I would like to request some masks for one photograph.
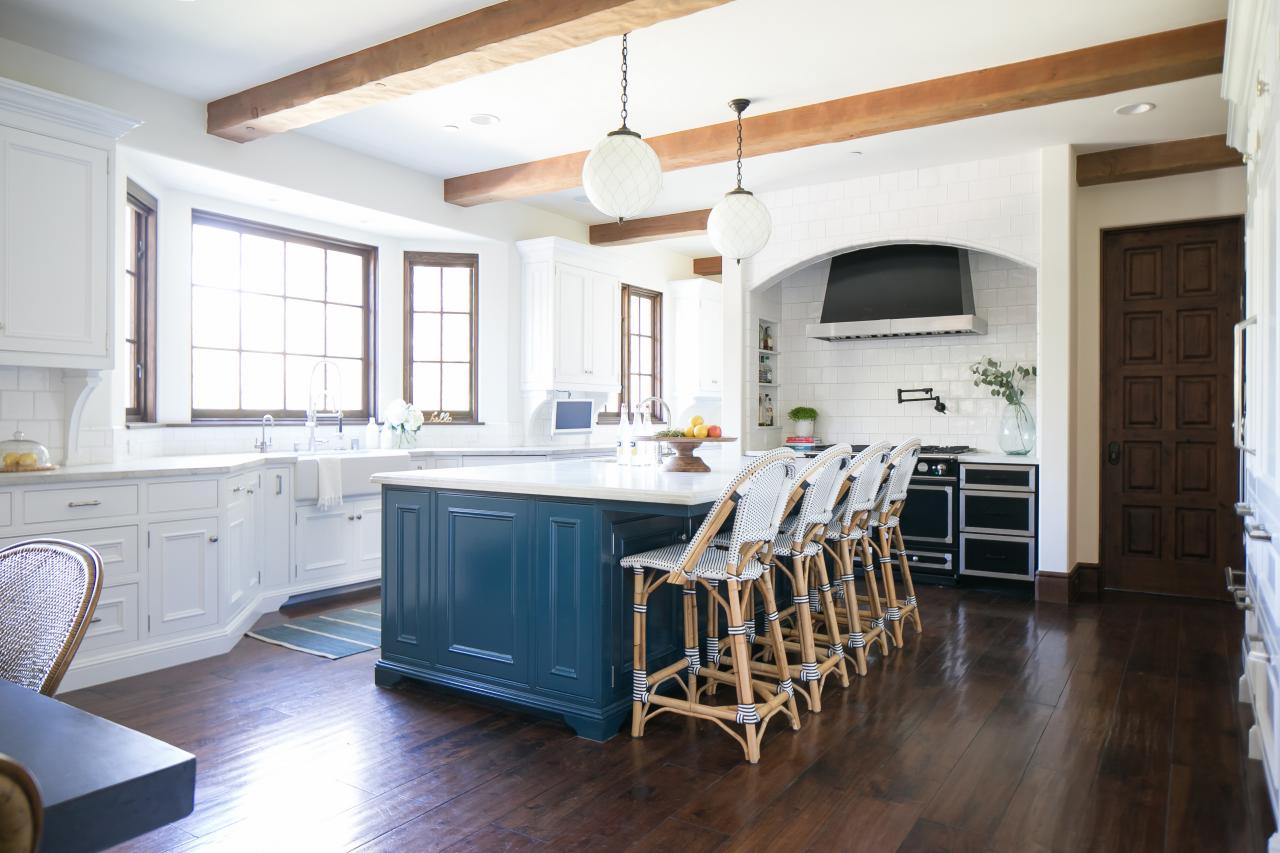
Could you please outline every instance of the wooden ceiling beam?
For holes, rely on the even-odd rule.
[[[623,222],[594,225],[589,228],[589,240],[592,245],[605,246],[625,245],[667,238],[700,234],[706,231],[710,208],[658,216],[627,220]]]
[[[508,0],[214,101],[207,105],[207,132],[224,138],[243,142],[302,127],[380,103],[570,49],[726,3],[730,0]]]
[[[1218,21],[1099,45],[1053,55],[744,118],[745,156],[751,157],[1091,97],[1214,74],[1222,71],[1226,21]],[[464,206],[518,199],[575,188],[581,185],[581,170],[587,151],[446,179],[445,200]],[[648,138],[666,172],[733,161],[736,150],[735,123],[727,122]]]
[[[722,275],[723,269],[723,258],[720,256],[712,256],[714,257],[695,258],[692,265],[694,275],[701,276],[717,276]]]
[[[1226,134],[1136,146],[1078,155],[1076,173],[1077,184],[1082,187],[1205,171],[1243,165],[1240,153],[1227,145]]]

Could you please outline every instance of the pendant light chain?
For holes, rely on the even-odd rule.
[[[629,33],[624,33],[622,40],[621,67],[621,110],[622,128],[627,128],[628,108],[628,37]]]
[[[743,138],[741,113],[740,109],[737,113],[737,189],[742,190],[742,170],[743,148]]]

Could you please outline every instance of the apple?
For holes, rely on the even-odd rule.
[[[710,425],[707,430],[707,437],[712,438],[719,438],[723,436],[722,428],[718,425]]]

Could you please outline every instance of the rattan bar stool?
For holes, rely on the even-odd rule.
[[[770,719],[781,710],[790,720],[793,729],[799,728],[799,718],[777,617],[776,603],[767,562],[796,476],[795,453],[783,447],[763,455],[744,467],[721,495],[688,545],[673,545],[624,557],[620,563],[634,572],[633,635],[633,699],[632,736],[643,737],[645,722],[660,713],[671,712],[713,721],[738,741],[751,764],[759,761],[761,740]],[[647,674],[646,617],[649,596],[664,582],[683,586],[685,658]],[[746,593],[759,584],[770,617],[768,631],[776,655],[771,680],[754,677],[747,642]],[[724,611],[732,654],[709,666],[702,666],[698,634],[697,585],[705,587],[713,618],[717,608]],[[701,701],[704,690],[718,682],[735,686],[737,707],[707,704]],[[712,539],[728,522],[731,546],[724,549],[712,547]],[[682,687],[684,696],[666,696],[657,689],[670,680]]]
[[[881,442],[858,453],[848,466],[844,492],[832,522],[828,527],[823,546],[836,563],[838,574],[835,590],[835,617],[842,619],[847,636],[847,645],[855,660],[855,672],[864,677],[867,673],[867,647],[878,641],[883,655],[890,652],[876,576],[877,563],[871,558],[870,543],[871,517],[886,472],[891,443]],[[862,568],[868,594],[859,597],[856,587],[857,568]],[[868,611],[862,611],[859,601],[867,601]]]
[[[49,696],[55,693],[86,632],[101,591],[103,571],[102,560],[95,550],[72,542],[55,539],[33,539],[0,550],[0,631],[5,639],[0,645],[0,677]]]
[[[911,438],[894,448],[888,458],[889,473],[879,499],[878,515],[872,521],[877,533],[876,549],[885,591],[884,608],[895,646],[901,647],[903,642],[901,621],[905,617],[911,618],[918,634],[923,631],[915,592],[904,544],[900,520],[908,495],[908,488],[920,454],[921,442],[920,438]],[[893,570],[895,559],[907,597],[900,600],[897,596]]]

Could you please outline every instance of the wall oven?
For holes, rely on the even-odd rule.
[[[1036,467],[1032,465],[986,465],[964,463],[959,468],[959,571],[961,575],[1029,581],[1034,580],[1036,561],[1037,508],[1036,503]]]
[[[927,447],[918,462],[910,484],[901,522],[908,561],[910,565],[913,579],[928,582],[955,584],[957,576],[959,540],[958,511],[958,464],[954,456]]]

